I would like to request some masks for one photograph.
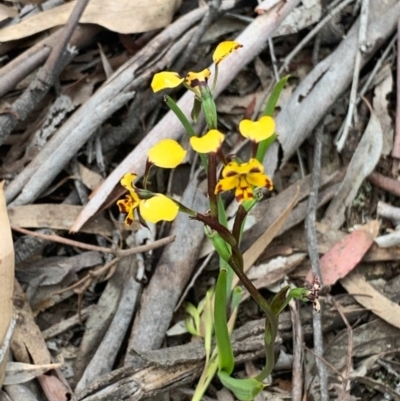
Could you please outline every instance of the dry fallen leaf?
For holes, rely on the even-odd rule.
[[[345,209],[350,206],[357,194],[357,193],[365,178],[373,171],[381,156],[383,139],[382,129],[378,119],[372,110],[369,122],[361,139],[353,155],[343,182],[328,208],[325,215],[323,223],[328,225],[333,229],[338,229],[343,223],[345,219]]]
[[[248,270],[271,242],[275,237],[286,221],[290,213],[297,203],[300,191],[300,189],[298,186],[295,196],[289,200],[287,206],[271,225],[253,244],[250,248],[246,250],[243,256],[244,271],[247,272]],[[238,284],[238,279],[236,275],[231,286],[234,287]]]
[[[327,286],[335,284],[340,279],[346,276],[361,260],[373,243],[374,238],[376,237],[379,231],[379,224],[377,220],[374,220],[363,226],[359,229],[349,234],[337,243],[326,253],[322,257],[320,261],[320,265],[323,284]],[[312,280],[312,275],[311,271],[307,275],[306,280],[311,283]]]
[[[392,119],[389,114],[389,95],[393,90],[393,78],[391,70],[391,65],[387,64],[382,69],[379,75],[380,82],[376,86],[374,90],[373,107],[375,113],[382,127],[383,139],[382,155],[389,155],[393,146],[393,138],[394,132]]]
[[[45,227],[62,230],[68,230],[79,214],[82,210],[83,206],[60,204],[36,204],[11,207],[8,210],[11,225],[16,227],[31,228],[41,228]],[[98,234],[108,236],[112,236],[113,224],[109,221],[99,215],[83,226],[81,230],[82,232]]]
[[[400,328],[400,306],[383,295],[369,284],[362,275],[353,272],[348,276],[340,281],[341,283],[348,293],[354,297],[360,304],[388,323],[395,327]]]
[[[78,165],[79,169],[79,173],[81,178],[84,185],[93,191],[94,190],[104,181],[103,177],[100,174],[93,171],[83,165],[83,164],[79,163]]]
[[[31,308],[25,294],[17,281],[15,281],[14,301],[17,308],[19,317],[14,333],[11,344],[11,349],[16,361],[26,363],[32,363],[36,365],[46,365],[51,364],[52,358],[47,347],[42,334],[34,319]],[[68,399],[67,395],[71,394],[71,390],[66,382],[60,381],[58,369],[53,369],[46,374],[38,376],[38,380],[45,394],[46,399],[54,401],[64,401]]]
[[[3,188],[4,182],[0,182],[0,267],[0,348],[3,344],[12,319],[13,311],[14,268],[14,250],[10,224],[7,211]],[[3,381],[7,361],[6,357],[0,365],[0,387]]]
[[[154,0],[150,2],[146,0],[137,0],[133,2],[132,0],[91,0],[85,10],[80,20],[80,23],[98,24],[110,30],[120,33],[128,34],[149,31],[167,26],[171,21],[174,13],[180,5],[181,0]],[[12,40],[20,39],[51,28],[65,24],[77,2],[75,0],[70,2],[32,16],[17,24],[3,28],[0,32],[0,42],[6,42]]]
[[[54,364],[34,365],[25,363],[15,362],[8,362],[6,369],[6,373],[4,383],[4,385],[10,385],[24,383],[33,379],[45,373],[50,370],[60,368],[62,364]]]
[[[8,7],[2,4],[0,4],[0,21],[2,21],[8,18],[15,18],[18,14],[18,13],[17,9],[12,7]]]

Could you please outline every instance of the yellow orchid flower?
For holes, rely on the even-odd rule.
[[[211,71],[207,68],[197,73],[195,72],[188,72],[188,73],[185,79],[185,83],[198,95],[200,95],[201,91],[201,87],[207,86],[207,83],[209,78],[211,74]]]
[[[141,200],[139,206],[140,213],[144,220],[155,224],[161,221],[173,221],[176,217],[179,211],[179,208],[177,204],[169,198],[161,194],[157,194],[149,199]]]
[[[260,142],[270,137],[274,134],[275,130],[275,122],[273,118],[269,116],[263,116],[257,121],[253,121],[245,119],[240,122],[239,126],[239,130],[242,136],[255,142]]]
[[[164,71],[154,74],[151,84],[152,92],[158,92],[164,89],[172,88],[176,88],[184,82],[188,89],[192,89],[197,95],[200,95],[200,90],[201,86],[205,86],[211,74],[210,70],[207,68],[199,72],[189,72],[185,78],[182,78],[178,73],[171,71]],[[213,54],[213,62],[217,65],[231,53],[243,46],[239,43],[234,41],[224,41],[219,44]]]
[[[224,41],[219,44],[213,54],[213,60],[216,65],[217,65],[223,60],[231,53],[236,50],[244,46],[239,43],[234,41]]]
[[[125,224],[129,226],[133,223],[134,217],[134,210],[139,207],[140,216],[147,221],[155,224],[162,220],[171,221],[175,219],[179,211],[179,206],[174,201],[162,194],[156,194],[152,197],[148,199],[140,199],[136,191],[136,188],[134,182],[137,177],[137,175],[133,173],[127,173],[120,181],[121,185],[129,191],[125,198],[117,201],[117,204],[121,213],[126,213]]]
[[[159,167],[166,168],[174,168],[181,164],[187,153],[182,147],[179,143],[174,140],[170,139],[165,139],[160,141],[155,145],[148,151],[148,158],[150,162]]]
[[[200,95],[200,86],[206,86],[209,78],[212,72],[207,68],[199,72],[188,72],[186,78],[182,78],[178,73],[169,71],[165,71],[154,74],[151,84],[152,89],[155,93],[164,89],[175,88],[184,82],[187,87],[192,90],[197,94]]]
[[[225,136],[219,131],[214,129],[207,132],[203,137],[199,137],[193,136],[190,139],[190,143],[192,147],[196,152],[205,154],[206,153],[217,152],[219,148],[224,140]]]
[[[139,200],[134,183],[138,176],[134,173],[128,173],[124,175],[124,176],[120,181],[121,185],[126,189],[128,190],[132,198],[133,198],[138,202]]]
[[[126,213],[125,223],[128,227],[129,226],[133,223],[134,217],[134,210],[139,206],[140,200],[137,195],[136,193],[134,197],[131,196],[131,194],[127,194],[124,199],[119,200],[118,199],[117,204],[121,213]]]
[[[270,190],[274,188],[271,180],[268,176],[264,174],[264,167],[257,159],[251,158],[248,163],[239,163],[232,161],[223,168],[222,173],[222,177],[218,182],[215,189],[215,194],[218,194],[224,191],[235,189],[235,196],[238,202],[241,202],[246,200],[250,200],[254,198],[253,187],[265,187]]]
[[[178,87],[184,80],[184,78],[181,78],[178,73],[174,72],[166,71],[162,71],[164,72],[157,73],[154,75],[151,83],[151,87],[152,89],[155,93],[164,89]]]

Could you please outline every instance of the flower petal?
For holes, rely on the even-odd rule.
[[[219,44],[214,52],[213,56],[213,60],[216,65],[217,63],[217,65],[231,53],[236,50],[244,46],[239,43],[234,41],[224,41]]]
[[[219,131],[214,128],[206,133],[203,137],[199,137],[193,136],[190,139],[190,143],[192,147],[196,152],[201,153],[206,153],[217,152],[221,145],[224,140],[225,136]]]
[[[171,221],[175,219],[179,211],[179,208],[177,204],[169,198],[161,194],[157,194],[149,199],[141,201],[139,207],[140,213],[143,219],[154,224],[159,222],[163,220],[167,221]]]
[[[250,173],[247,177],[247,179],[248,183],[254,186],[259,187],[264,187],[271,191],[273,190],[273,184],[271,180],[267,175],[259,173]]]
[[[185,79],[186,84],[200,93],[199,88],[206,85],[211,73],[210,69],[207,68],[197,73],[195,72],[188,72],[188,73]]]
[[[126,189],[128,190],[132,197],[137,197],[135,190],[134,181],[136,180],[137,176],[137,174],[132,173],[128,173],[124,175],[124,176],[120,181],[121,185]]]
[[[248,165],[249,170],[246,178],[248,183],[257,187],[264,187],[272,191],[274,188],[274,184],[273,186],[272,181],[264,172],[264,166],[256,159],[250,159]]]
[[[134,212],[135,208],[139,205],[139,199],[136,194],[137,199],[132,198],[131,195],[127,194],[125,198],[117,201],[117,204],[121,213],[126,213],[127,215],[125,219],[125,224],[129,226],[133,223],[134,217]]]
[[[274,134],[275,130],[275,122],[273,118],[269,116],[264,116],[259,120],[254,122],[250,120],[245,119],[240,122],[239,126],[239,130],[242,135],[243,136],[258,143],[259,142],[268,138]]]
[[[150,162],[159,167],[166,168],[174,168],[180,164],[183,160],[186,155],[186,152],[179,143],[174,140],[170,139],[165,139],[160,141],[148,151],[148,158]]]
[[[151,85],[153,92],[157,92],[168,88],[174,88],[180,85],[184,80],[184,79],[180,77],[178,73],[174,72],[166,71],[162,71],[164,72],[157,73],[154,75],[152,80]]]
[[[239,177],[238,175],[234,175],[229,177],[220,179],[217,184],[215,190],[215,194],[219,194],[221,192],[228,191],[235,188],[239,185]]]
[[[237,201],[241,203],[242,202],[246,200],[250,200],[254,199],[254,196],[252,188],[247,182],[245,178],[241,176],[240,182],[235,191],[235,197]]]

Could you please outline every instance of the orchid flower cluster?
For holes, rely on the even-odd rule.
[[[137,173],[127,173],[121,180],[121,184],[128,192],[124,199],[117,202],[120,211],[126,214],[125,225],[131,225],[136,213],[140,222],[144,225],[148,222],[155,223],[174,220],[180,211],[204,224],[206,234],[220,257],[220,271],[213,294],[208,294],[204,305],[208,305],[205,321],[206,366],[195,393],[193,400],[200,400],[209,382],[216,372],[224,386],[233,391],[239,400],[252,400],[266,385],[262,382],[271,372],[274,366],[274,344],[277,333],[278,315],[293,297],[305,301],[310,298],[310,291],[300,288],[285,287],[269,302],[262,296],[245,274],[243,267],[243,256],[239,248],[245,220],[248,213],[260,199],[260,188],[273,191],[273,183],[270,177],[266,174],[262,163],[269,145],[275,140],[276,136],[273,115],[277,99],[288,78],[279,81],[271,94],[263,115],[256,122],[245,118],[239,124],[238,129],[241,135],[251,143],[251,157],[247,160],[243,160],[236,155],[225,155],[221,147],[226,137],[218,128],[218,117],[213,95],[218,75],[218,68],[221,62],[232,53],[237,51],[243,46],[236,41],[225,41],[218,45],[213,55],[215,68],[211,87],[208,82],[212,74],[208,68],[198,72],[189,72],[184,78],[174,71],[163,71],[154,75],[151,85],[154,92],[175,88],[182,85],[194,93],[194,104],[191,116],[192,124],[170,96],[165,97],[166,103],[179,119],[189,135],[191,148],[198,153],[207,174],[209,210],[201,212],[192,210],[169,196],[149,191],[147,185],[150,168],[154,166],[161,168],[173,169],[184,161],[187,151],[174,139],[163,139],[149,150],[143,181],[143,188],[136,187]],[[256,378],[238,379],[231,376],[234,368],[234,359],[230,338],[230,333],[233,327],[231,320],[240,302],[237,295],[240,291],[231,290],[233,273],[237,275],[242,284],[264,312],[266,316],[265,337],[266,366]],[[228,229],[225,207],[220,194],[232,190],[239,205],[232,229]],[[196,135],[193,126],[202,110],[208,126],[203,136]],[[199,327],[199,319],[204,310],[191,307],[188,312],[194,317]],[[211,336],[214,332],[217,346],[215,352],[211,353]],[[195,325],[188,324],[188,330],[194,334],[202,335]],[[227,312],[230,312],[229,322]]]

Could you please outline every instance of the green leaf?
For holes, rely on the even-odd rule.
[[[200,98],[201,96],[201,102],[207,124],[207,129],[209,130],[213,129],[217,129],[218,121],[217,112],[215,102],[213,98],[213,94],[208,86],[201,86],[200,89],[201,93]]]
[[[219,366],[219,370],[226,372],[230,375],[234,368],[234,357],[231,345],[227,322],[226,288],[227,270],[220,270],[216,286],[214,305],[214,321],[216,342],[218,351]]]
[[[280,95],[290,76],[288,75],[283,77],[280,81],[276,83],[267,101],[267,103],[262,116],[269,116],[273,117],[276,105]],[[257,151],[256,159],[262,163],[264,159],[266,153],[271,144],[275,141],[277,137],[276,133],[265,140],[260,142],[258,146]]]
[[[192,125],[191,124],[185,115],[176,103],[170,96],[166,95],[165,98],[166,103],[168,106],[174,113],[177,117],[184,127],[189,137],[196,136],[195,132]],[[207,171],[207,166],[208,164],[206,156],[203,154],[199,154],[203,166],[206,171]]]
[[[284,309],[288,302],[287,301],[287,296],[289,289],[290,291],[290,286],[288,285],[284,287],[273,297],[273,298],[270,305],[273,312],[277,317],[283,309]]]
[[[263,383],[253,378],[243,379],[238,379],[231,377],[224,371],[218,372],[218,376],[224,386],[228,389],[233,392],[236,397],[241,401],[252,401],[262,390],[265,386]]]
[[[269,116],[273,117],[274,111],[278,100],[280,95],[290,76],[288,75],[280,79],[275,85],[267,101],[267,103],[263,113],[263,116]]]
[[[204,323],[204,344],[206,355],[206,365],[210,358],[211,353],[212,339],[212,335],[214,327],[213,320],[213,307],[212,303],[214,291],[213,287],[207,291],[205,299],[205,303],[204,314],[202,315],[202,319]]]
[[[195,124],[197,122],[199,114],[200,114],[201,110],[201,101],[195,97],[194,100],[193,107],[191,111],[191,116]]]
[[[240,287],[235,287],[233,291],[232,292],[232,296],[231,303],[230,307],[233,312],[239,305],[242,299],[243,291]]]
[[[197,136],[196,135],[193,128],[191,124],[185,115],[176,103],[170,96],[166,95],[164,99],[169,108],[172,110],[184,127],[189,137],[193,136]]]
[[[192,304],[188,302],[185,305],[185,310],[188,315],[185,320],[185,324],[187,329],[189,333],[193,335],[200,336],[200,330],[199,332],[200,322],[200,316],[198,311],[196,307]]]
[[[258,144],[256,158],[260,163],[262,163],[265,157],[265,155],[268,149],[277,138],[277,134],[275,132],[273,135],[265,140],[262,141]]]

